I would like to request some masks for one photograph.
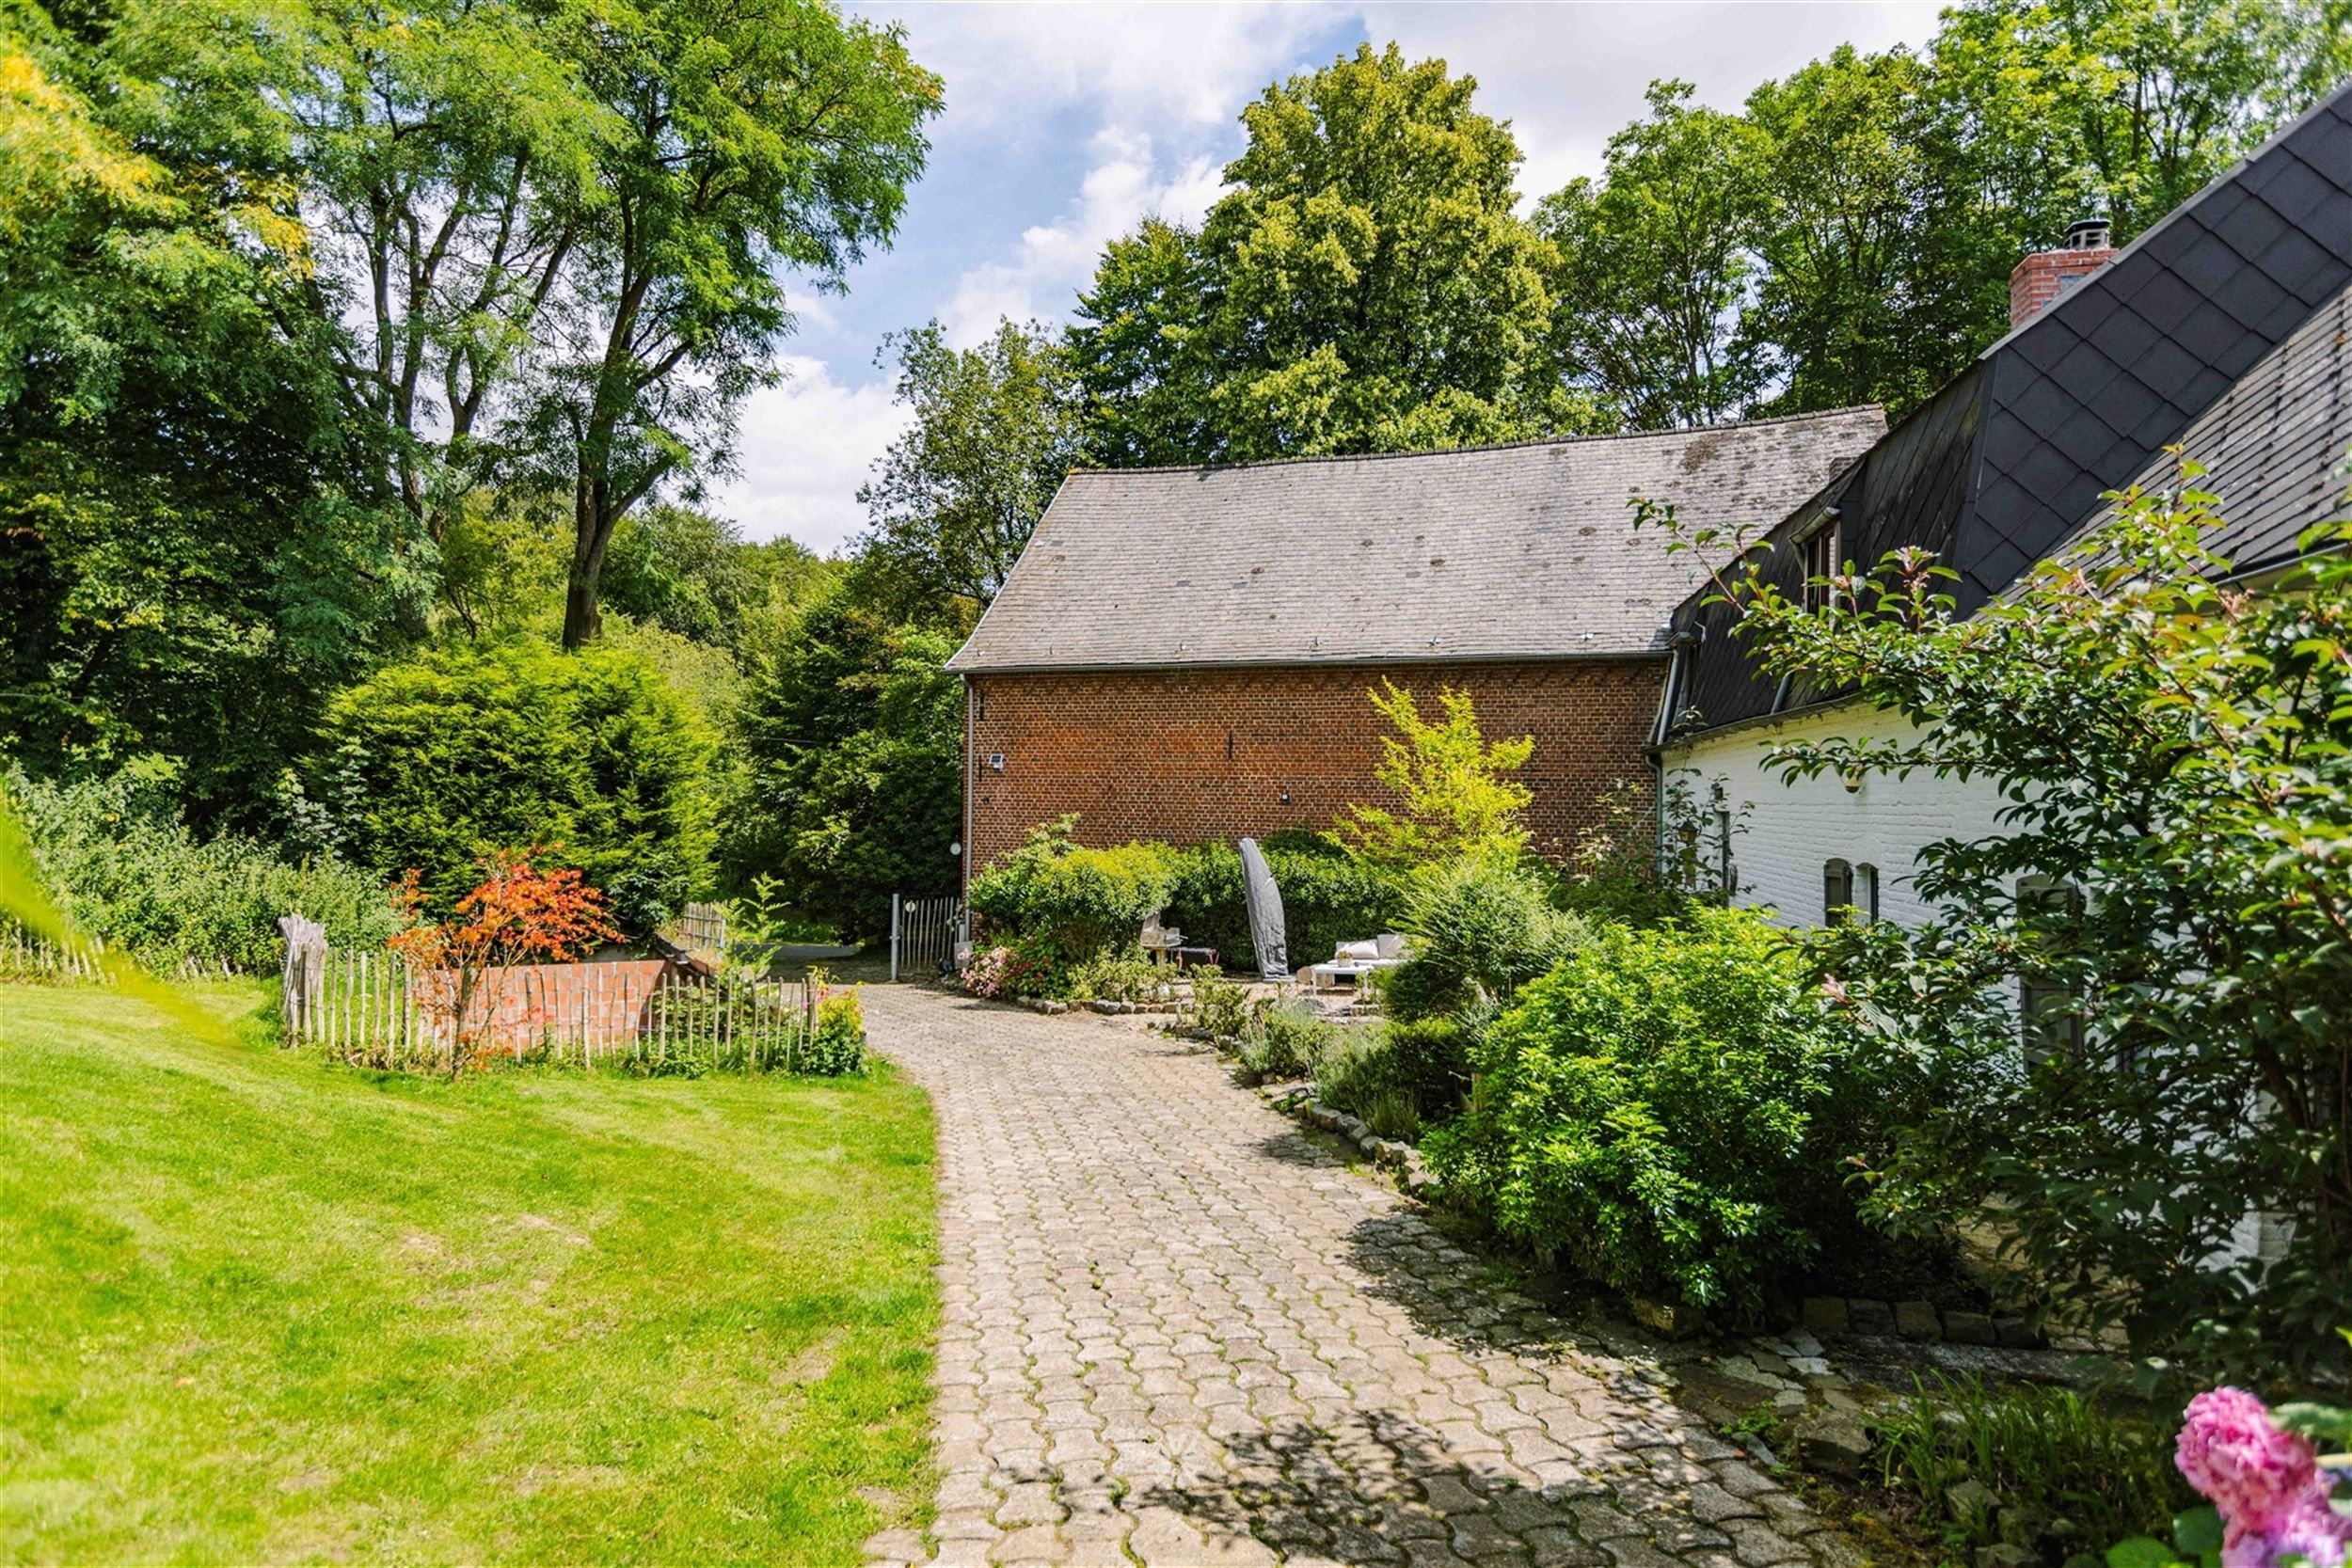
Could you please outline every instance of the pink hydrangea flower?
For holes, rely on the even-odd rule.
[[[2336,1513],[2321,1495],[2320,1499],[2305,1503],[2266,1532],[2274,1564],[2290,1554],[2298,1554],[2317,1568],[2341,1568],[2352,1548],[2352,1518]]]
[[[2283,1517],[2300,1504],[2318,1496],[2315,1453],[2308,1440],[2279,1430],[2260,1399],[2231,1386],[2201,1394],[2191,1401],[2176,1446],[2176,1464],[2182,1474],[2213,1502],[2233,1528],[2260,1529]]]
[[[2352,1520],[2334,1513],[2328,1502],[2328,1485],[2317,1470],[2315,1451],[2308,1439],[2278,1429],[2262,1401],[2239,1389],[2224,1387],[2200,1395],[2190,1402],[2176,1447],[2176,1464],[2182,1474],[2216,1505],[2225,1524],[2224,1568],[2275,1568],[2288,1555],[2299,1555],[2318,1568],[2342,1568],[2352,1535]]]

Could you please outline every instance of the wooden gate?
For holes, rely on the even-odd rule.
[[[932,980],[953,970],[958,945],[965,940],[965,913],[962,899],[953,896],[909,900],[894,894],[891,900],[891,979]]]

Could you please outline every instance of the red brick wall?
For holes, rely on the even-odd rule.
[[[1470,689],[1487,738],[1533,735],[1535,748],[1520,777],[1535,794],[1529,816],[1538,847],[1555,856],[1573,847],[1580,831],[1599,821],[1597,800],[1618,780],[1646,785],[1652,773],[1644,754],[1659,700],[1662,660],[1629,659],[1390,668],[1345,667],[978,675],[969,681],[968,867],[981,870],[1018,845],[1032,825],[1076,811],[1080,842],[1102,847],[1144,838],[1185,844],[1304,826],[1326,828],[1347,803],[1385,800],[1372,781],[1387,725],[1366,700],[1384,674],[1414,691],[1429,713],[1442,685]],[[1005,758],[1001,773],[987,766],[992,752]]]
[[[2111,246],[2095,249],[2063,249],[2032,254],[2018,262],[2010,277],[2011,306],[2010,322],[2013,329],[2053,304],[2070,283],[2092,273],[2117,253]]]

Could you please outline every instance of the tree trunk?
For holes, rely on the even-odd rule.
[[[600,575],[614,521],[606,504],[605,483],[582,473],[575,484],[575,548],[568,575],[562,644],[565,651],[575,651],[598,637],[601,618],[597,599]]]

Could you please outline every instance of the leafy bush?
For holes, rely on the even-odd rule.
[[[1165,906],[1172,879],[1173,854],[1163,845],[1136,844],[1106,849],[1079,848],[1073,841],[1074,816],[1034,828],[1021,847],[973,879],[969,899],[971,910],[1010,931],[1042,937],[1068,962],[1089,959],[1109,948],[1132,945],[1146,921]]]
[[[1773,759],[1792,776],[1983,776],[2008,800],[1999,833],[1924,848],[1915,887],[1937,912],[1913,927],[1875,922],[1824,929],[1815,940],[1820,972],[1838,977],[1851,1030],[1888,1064],[1916,1064],[1963,1092],[1915,1092],[1923,1111],[1873,1175],[1872,1214],[1889,1227],[1938,1229],[1972,1218],[1998,1228],[2014,1259],[2069,1316],[2122,1330],[2147,1375],[2315,1384],[2352,1379],[2340,1323],[2352,1265],[2352,563],[2342,528],[2313,532],[2307,564],[2271,590],[2244,592],[2204,546],[2220,519],[2185,462],[2179,490],[2122,497],[2109,524],[1964,621],[1951,616],[1946,569],[1919,550],[1890,556],[1851,593],[1788,595],[1743,573],[1719,584],[1767,673],[1857,696],[1910,725],[1890,739],[1787,742]],[[2292,1244],[2252,1251],[2240,1243],[2250,1214]]]
[[[1188,972],[1192,991],[1192,1021],[1195,1027],[1214,1039],[1238,1039],[1249,1024],[1248,991],[1243,984],[1225,979],[1216,966],[1200,964]]]
[[[1284,902],[1287,956],[1293,967],[1327,958],[1338,942],[1363,940],[1394,928],[1401,903],[1399,882],[1381,871],[1349,859],[1334,842],[1301,831],[1272,834],[1260,845]],[[1213,946],[1227,968],[1254,970],[1256,959],[1248,925],[1240,856],[1235,845],[1217,843],[1193,847],[1174,853],[1165,919],[1184,931],[1188,943]]]
[[[607,895],[614,916],[630,931],[651,930],[706,883],[714,836],[708,774],[714,744],[704,727],[642,658],[620,650],[594,647],[567,656],[529,641],[444,649],[382,670],[335,698],[328,714],[328,777],[321,784],[354,859],[389,876],[419,869],[429,904],[445,911],[472,886],[483,855],[543,845]]]
[[[1912,1493],[1941,1515],[1956,1483],[1972,1479],[1991,1490],[2023,1522],[2070,1522],[2076,1548],[2168,1528],[2176,1510],[2193,1497],[2174,1469],[2166,1433],[2151,1423],[2110,1414],[2071,1390],[2026,1386],[1991,1389],[1979,1380],[1937,1374],[1915,1384],[1915,1396],[1881,1409],[1869,1418],[1881,1441],[1882,1478],[1885,1485]],[[1988,1546],[1997,1539],[1994,1519],[1980,1512],[1950,1519],[1949,1545]]]
[[[856,988],[828,991],[821,971],[812,971],[809,983],[816,1001],[814,1023],[809,1039],[794,1058],[799,1071],[818,1076],[836,1076],[863,1071],[866,1035],[860,996]]]
[[[1100,1000],[1132,1003],[1155,1001],[1169,988],[1170,973],[1136,948],[1122,952],[1107,949],[1071,967],[1066,994],[1074,1001]]]
[[[1461,1018],[1441,1016],[1388,1021],[1382,1032],[1391,1057],[1395,1087],[1410,1096],[1418,1114],[1433,1120],[1455,1115],[1463,1105],[1471,1083],[1470,1050],[1475,1035],[1471,1026]]]
[[[1253,1021],[1254,1028],[1244,1035],[1240,1056],[1245,1074],[1254,1082],[1304,1077],[1337,1039],[1337,1027],[1305,1006],[1268,1008]]]
[[[1412,1020],[1454,1012],[1486,1000],[1505,1000],[1590,936],[1581,919],[1551,908],[1544,882],[1534,872],[1515,863],[1484,857],[1465,857],[1423,869],[1408,880],[1400,926],[1414,938],[1410,958],[1392,972],[1385,995],[1398,1016]]]
[[[1517,1006],[1487,1029],[1472,1054],[1483,1082],[1465,1118],[1430,1138],[1431,1163],[1454,1192],[1489,1213],[1504,1235],[1540,1248],[1556,1248],[1586,1275],[1617,1289],[1752,1318],[1769,1286],[1814,1252],[1808,1212],[1842,1194],[1833,1152],[1813,1135],[1815,1112],[1832,1093],[1843,1049],[1785,938],[1751,911],[1706,909],[1654,931],[1605,927],[1520,993]]]
[[[1318,1053],[1312,1068],[1317,1098],[1323,1103],[1358,1116],[1378,1135],[1411,1143],[1420,1140],[1423,1124],[1419,1096],[1390,1029],[1376,1027],[1339,1030]]]
[[[26,830],[37,868],[64,912],[85,931],[152,966],[168,967],[189,958],[251,970],[274,970],[283,958],[278,918],[293,911],[322,923],[334,945],[378,946],[402,926],[384,880],[326,855],[297,864],[268,845],[231,836],[200,843],[175,816],[177,788],[168,771],[131,769],[106,780],[60,785],[8,772],[6,789]]]

